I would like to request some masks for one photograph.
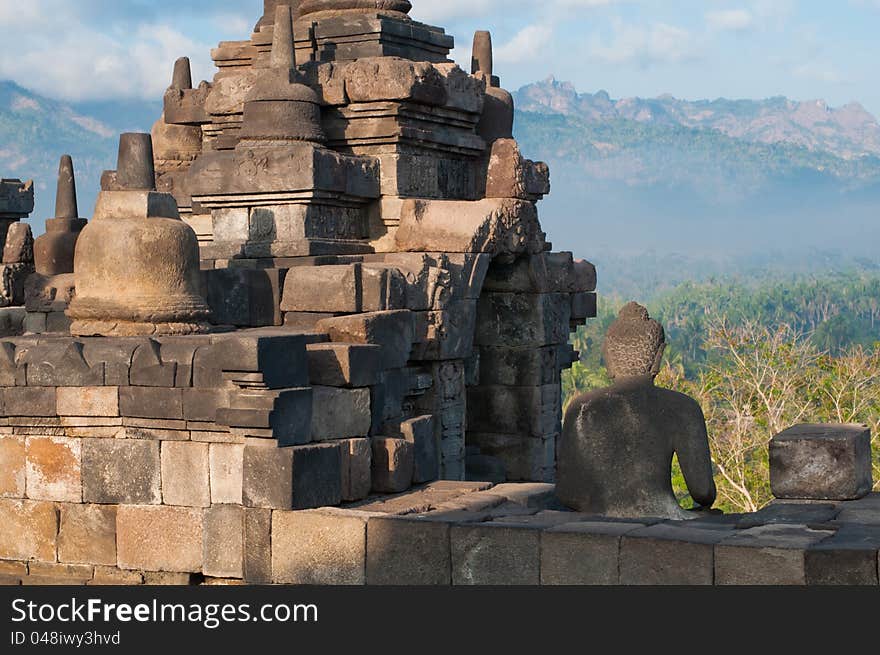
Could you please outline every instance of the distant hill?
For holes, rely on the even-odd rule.
[[[0,174],[5,177],[17,177],[35,180],[36,206],[30,220],[36,233],[42,233],[44,220],[54,215],[55,183],[60,155],[67,154],[73,156],[77,177],[80,214],[87,217],[92,213],[102,171],[114,167],[119,133],[130,130],[148,130],[161,111],[161,103],[138,103],[96,102],[85,105],[73,105],[46,98],[8,81],[0,81]]]
[[[830,249],[877,258],[871,246],[880,236],[880,126],[878,120],[856,103],[835,110],[821,101],[797,102],[786,99],[686,101],[670,97],[614,100],[605,92],[579,94],[571,84],[550,79],[524,87],[515,93],[517,112],[516,135],[528,157],[549,162],[554,190],[543,206],[544,226],[558,244],[588,255],[592,252],[640,253],[649,250],[715,258],[732,255],[811,253]]]
[[[571,84],[550,79],[517,90],[516,134],[526,156],[550,163],[553,192],[541,205],[542,223],[558,249],[569,249],[602,265],[604,257],[619,268],[620,262],[647,252],[668,271],[678,252],[695,264],[687,270],[715,270],[744,261],[781,261],[804,268],[819,260],[863,257],[879,262],[875,244],[880,242],[880,122],[856,103],[833,109],[821,101],[797,102],[788,99],[687,101],[671,97],[612,99],[607,92],[578,93]],[[68,104],[40,96],[13,83],[0,81],[0,175],[35,179],[38,203],[31,222],[38,234],[54,210],[54,189],[58,158],[67,152],[75,157],[81,215],[91,216],[102,170],[114,167],[119,132],[147,130],[161,113],[161,102],[112,101]]]

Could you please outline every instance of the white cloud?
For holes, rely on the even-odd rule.
[[[501,63],[513,64],[536,58],[546,47],[551,41],[554,31],[553,27],[548,24],[529,25],[520,31],[508,42],[495,47],[495,59]]]
[[[730,9],[728,10],[719,10],[706,13],[706,22],[711,29],[718,31],[745,31],[751,28],[755,22],[751,12],[744,9]]]
[[[699,53],[692,34],[686,29],[664,23],[657,23],[651,26],[638,26],[614,21],[614,34],[611,40],[607,42],[597,36],[593,37],[588,52],[595,58],[614,64],[633,63],[645,68],[662,63],[677,63],[698,58]]]

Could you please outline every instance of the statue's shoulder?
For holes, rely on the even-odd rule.
[[[655,387],[655,394],[657,399],[672,408],[683,414],[692,414],[701,418],[703,415],[702,409],[698,401],[692,397],[680,392],[660,387]]]

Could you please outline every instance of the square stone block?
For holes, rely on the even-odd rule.
[[[211,505],[211,498],[209,464],[209,444],[205,443],[165,441],[161,447],[161,467],[163,504],[169,505],[195,507],[205,507]]]
[[[368,522],[367,542],[366,581],[368,585],[428,586],[451,585],[450,527],[448,523],[417,519],[382,517],[373,517]]]
[[[643,524],[622,522],[588,522],[584,521],[553,527],[543,533],[541,539],[541,585],[619,585],[619,554],[621,537],[644,526]]]
[[[407,364],[412,348],[414,335],[412,311],[404,310],[367,313],[321,320],[316,325],[316,331],[329,333],[332,341],[337,343],[378,345],[382,347],[382,368],[389,369],[402,368]]]
[[[341,448],[338,443],[282,448],[276,447],[272,441],[266,444],[265,440],[249,439],[244,449],[243,468],[243,500],[245,506],[275,509],[306,509],[338,505],[342,498]]]
[[[93,417],[116,417],[120,415],[119,398],[119,387],[58,387],[57,392],[57,415],[62,416]]]
[[[115,566],[117,561],[116,546],[116,506],[66,504],[61,506],[60,519],[60,528],[58,538],[58,560],[64,563]]]
[[[123,439],[84,439],[82,444],[83,490],[83,500],[88,503],[109,504],[161,504],[160,479],[160,442]]]
[[[369,388],[349,389],[315,386],[313,390],[313,402],[311,436],[314,441],[321,441],[365,437],[369,435],[372,420],[371,407],[371,393]]]
[[[52,387],[9,387],[4,390],[4,407],[6,416],[39,417],[57,417],[56,400],[56,389]]]
[[[410,488],[413,482],[415,450],[414,445],[402,439],[395,439],[376,437],[372,438],[372,490],[377,493],[399,493]]]
[[[184,572],[200,573],[203,563],[203,509],[160,506],[131,506],[123,505],[117,509],[117,536],[118,564],[120,568],[153,571]]]
[[[277,511],[273,513],[272,526],[272,561],[273,581],[277,583],[304,585],[364,585],[366,578],[366,558],[367,522],[371,515],[367,513],[338,510],[295,511]]]
[[[436,428],[433,414],[400,421],[386,424],[385,432],[394,437],[399,437],[412,444],[414,449],[414,473],[412,482],[417,485],[437,480],[440,476],[440,449],[439,434]]]
[[[234,505],[216,505],[205,510],[204,537],[204,560],[203,573],[208,576],[223,578],[242,578],[244,574],[244,511],[242,507]]]
[[[861,498],[870,492],[873,485],[870,429],[862,425],[799,425],[786,430],[773,438],[770,445],[770,475],[772,492],[777,498],[792,499],[849,500]]]
[[[620,558],[620,583],[624,585],[714,585],[714,546],[732,535],[732,526],[715,529],[689,527],[671,522],[646,527],[629,533],[622,538]]]
[[[805,553],[808,549],[834,534],[830,531],[813,530],[803,525],[771,525],[738,531],[715,547],[715,581],[717,585],[806,585]]]
[[[25,437],[10,436],[0,436],[0,497],[24,498],[26,491],[26,452]]]
[[[271,527],[272,521],[272,511],[267,509],[244,508],[244,545],[243,572],[245,581],[252,584],[270,584],[272,580]]]
[[[82,502],[82,485],[81,468],[82,456],[80,439],[63,437],[28,437],[26,445],[27,449],[27,494],[30,499],[72,502]]]
[[[452,581],[454,585],[538,585],[540,581],[540,530],[536,529],[488,523],[471,525],[454,525],[451,529]]]
[[[0,532],[0,559],[25,561],[34,560],[45,562],[56,562],[56,545],[58,525],[57,509],[55,503],[23,500],[0,499],[0,524],[3,528]]]
[[[819,586],[872,586],[878,584],[878,551],[880,551],[880,526],[846,525],[834,535],[807,550],[805,562],[807,584]]]
[[[231,444],[211,443],[209,451],[211,502],[215,504],[242,504],[242,485],[244,444]]]
[[[342,482],[342,500],[346,502],[352,502],[364,499],[370,494],[372,483],[372,449],[371,440],[367,438],[344,440],[339,442],[341,450]]]
[[[360,344],[320,343],[307,346],[310,378],[312,385],[335,387],[368,387],[377,384],[381,361],[381,347],[377,345]]]
[[[119,392],[120,400],[120,410],[122,416],[138,418],[173,419],[183,419],[183,390],[174,388],[148,387],[122,387]]]

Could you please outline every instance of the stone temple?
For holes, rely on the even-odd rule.
[[[686,523],[645,518],[608,521],[564,508],[553,494],[562,417],[560,373],[578,359],[568,342],[571,331],[596,314],[596,267],[553,248],[541,228],[536,203],[551,190],[548,166],[526,159],[513,137],[513,101],[493,69],[491,35],[478,31],[467,71],[448,58],[454,41],[443,29],[413,21],[408,0],[268,0],[249,40],[222,43],[211,52],[218,71],[212,81],[194,85],[187,58],[177,60],[153,134],[122,134],[116,171],[105,172],[92,218],[80,218],[71,158],[61,159],[56,212],[36,244],[22,220],[33,210],[33,188],[14,179],[0,185],[0,230],[4,239],[0,356],[0,582],[120,584],[205,583],[418,584],[720,582],[736,575],[762,575],[755,553],[779,550],[786,566],[767,554],[767,572],[797,584],[811,578],[808,549],[841,538],[832,521],[841,512],[880,512],[875,496],[776,506],[791,521],[706,515]],[[833,556],[821,575],[877,580],[877,542],[867,539],[856,564],[841,572]],[[727,540],[730,573],[717,573],[716,553]]]

